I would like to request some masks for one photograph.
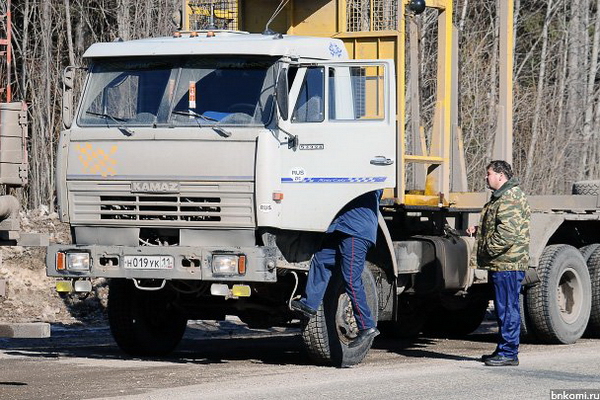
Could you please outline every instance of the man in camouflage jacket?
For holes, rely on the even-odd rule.
[[[482,360],[489,366],[519,365],[518,356],[520,325],[519,296],[521,285],[529,259],[529,240],[530,208],[525,195],[519,187],[517,179],[513,177],[511,166],[506,161],[495,160],[488,165],[486,178],[488,186],[493,192],[491,198],[481,211],[480,227],[469,227],[468,233],[477,232],[477,263],[479,268],[487,269],[495,292],[494,302],[499,330],[499,342],[493,354],[483,356]]]

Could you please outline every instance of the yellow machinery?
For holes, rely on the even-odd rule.
[[[270,25],[271,29],[285,34],[335,37],[343,40],[352,59],[394,59],[396,67],[398,106],[397,174],[398,180],[395,191],[387,191],[384,196],[396,204],[424,206],[450,206],[456,208],[480,207],[485,197],[479,193],[468,193],[461,129],[458,125],[457,87],[458,75],[458,50],[455,29],[452,22],[453,0],[425,0],[429,12],[437,12],[437,69],[435,106],[432,131],[427,146],[420,118],[418,63],[418,30],[410,0],[283,0],[182,0],[185,13],[183,30],[192,30],[212,28],[263,32],[273,11],[279,7],[285,8]],[[511,1],[500,3],[500,44],[501,78],[499,83],[500,101],[498,108],[499,120],[493,158],[512,161],[512,23],[513,5]],[[413,185],[407,183],[406,170],[412,165]],[[410,125],[407,121],[407,112],[410,108]],[[411,149],[407,149],[407,143],[412,143]]]

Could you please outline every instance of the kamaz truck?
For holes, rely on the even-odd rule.
[[[480,325],[492,295],[486,272],[469,266],[473,242],[463,229],[476,222],[487,193],[468,193],[456,106],[459,74],[450,0],[416,0],[399,0],[387,29],[352,27],[352,14],[346,1],[286,1],[286,12],[267,22],[263,33],[252,34],[226,27],[263,31],[265,8],[275,2],[183,2],[182,27],[170,37],[93,44],[85,53],[87,75],[77,107],[73,104],[77,67],[65,69],[63,123],[57,158],[57,193],[60,218],[71,225],[73,243],[48,247],[47,274],[59,278],[56,289],[65,293],[88,292],[93,278],[109,278],[108,318],[113,336],[121,349],[136,356],[165,355],[181,341],[188,320],[224,318],[233,314],[252,327],[273,327],[301,317],[289,308],[290,301],[302,293],[312,255],[316,252],[331,221],[343,206],[365,192],[383,189],[377,245],[370,251],[363,277],[369,304],[381,327],[402,338],[427,330],[449,335],[468,334]],[[587,330],[593,335],[600,333],[600,211],[597,184],[579,183],[587,193],[576,195],[532,197],[531,260],[523,292],[523,332],[543,342],[573,343]],[[364,358],[372,343],[355,348],[347,347],[358,331],[341,276],[334,276],[316,316],[302,322],[302,338],[313,361],[337,366],[357,364]],[[437,14],[438,69],[433,129],[427,145],[418,152],[407,148],[408,141],[426,143],[418,126],[418,79],[407,68],[418,51],[416,41],[407,42],[422,11]],[[512,2],[501,2],[501,67],[499,115],[505,123],[500,124],[493,156],[511,161],[512,77]],[[208,15],[209,28],[190,26]],[[407,123],[407,109],[411,108],[412,126]],[[421,178],[422,188],[410,187]],[[232,9],[218,9],[228,3]]]

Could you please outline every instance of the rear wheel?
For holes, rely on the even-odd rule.
[[[597,338],[600,337],[600,247],[592,253],[587,262],[589,272],[591,281],[591,295],[592,299],[591,304],[590,318],[588,324],[586,332],[588,336]]]
[[[521,323],[520,326],[520,336],[522,340],[526,340],[531,341],[535,340],[535,335],[533,331],[531,319],[527,301],[528,293],[529,288],[524,286],[519,296],[520,318]]]
[[[581,253],[583,257],[587,264],[589,257],[600,247],[600,244],[594,243],[595,244],[591,244],[581,247],[579,250]]]
[[[108,315],[111,332],[119,347],[126,353],[136,356],[161,356],[166,355],[173,351],[182,338],[186,328],[187,321],[173,305],[174,293],[165,289],[157,291],[145,291],[135,288],[131,280],[121,279],[112,279],[109,284]]]
[[[345,292],[342,274],[337,273],[332,276],[323,301],[319,307],[315,316],[304,322],[302,330],[302,338],[310,358],[316,363],[344,367],[355,365],[361,362],[368,352],[372,344],[372,340],[368,341],[357,347],[353,348],[347,347],[356,336],[358,330],[350,299]],[[365,289],[368,304],[373,317],[377,322],[378,310],[378,303],[376,285],[373,275],[369,269],[365,268],[362,275],[363,284]]]
[[[535,336],[542,342],[551,343],[570,344],[578,340],[585,331],[590,314],[591,304],[591,293],[590,276],[584,259],[580,252],[574,247],[567,245],[550,245],[544,250],[540,259],[538,270],[541,283],[529,289],[527,295],[527,309]]]

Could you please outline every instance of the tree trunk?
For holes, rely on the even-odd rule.
[[[131,4],[131,0],[119,0],[119,3],[117,15],[118,37],[125,41],[131,38],[130,32],[131,24],[130,14]]]
[[[542,31],[542,46],[540,58],[540,63],[537,86],[537,93],[535,103],[529,148],[527,154],[526,166],[523,181],[525,185],[529,184],[532,173],[534,170],[533,166],[535,158],[534,155],[536,148],[539,134],[542,102],[544,101],[544,92],[545,86],[548,39],[548,29],[552,15],[552,0],[549,0],[546,10],[546,14]]]
[[[593,128],[594,108],[597,103],[596,91],[594,90],[597,74],[599,52],[600,36],[600,18],[596,18],[594,26],[594,32],[591,51],[589,58],[589,67],[587,71],[588,76],[585,100],[586,103],[582,137],[583,136],[584,149],[581,159],[581,164],[579,172],[579,179],[590,178],[590,165],[588,165],[588,160],[590,155],[588,149],[592,150],[597,146],[589,146],[590,141],[593,133]],[[600,10],[600,0],[596,0],[596,10]]]
[[[65,18],[67,34],[66,38],[68,47],[69,57],[69,64],[74,66],[75,62],[75,58],[73,44],[73,38],[71,20],[70,0],[64,0],[65,10]]]

